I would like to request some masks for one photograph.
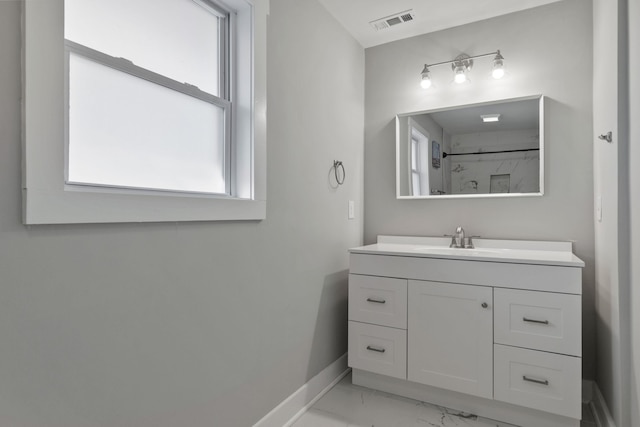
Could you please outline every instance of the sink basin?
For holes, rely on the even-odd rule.
[[[456,254],[472,256],[474,255],[503,254],[509,251],[509,249],[487,248],[459,248],[440,246],[418,246],[413,248],[414,251],[427,252],[441,252]]]

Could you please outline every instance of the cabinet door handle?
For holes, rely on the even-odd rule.
[[[367,298],[367,301],[370,302],[380,304],[385,304],[386,302],[387,301],[383,299]]]
[[[487,308],[488,306],[489,305],[485,302],[484,301],[481,305],[482,308]]]
[[[387,350],[384,348],[380,348],[371,346],[367,346],[366,349],[372,351],[380,353],[383,353]]]
[[[525,375],[523,375],[522,379],[525,381],[543,385],[549,385],[549,381],[547,380],[541,380],[530,378]]]
[[[523,321],[526,322],[535,323],[540,324],[549,325],[549,321],[547,320],[541,320],[531,319],[524,317],[523,316]]]

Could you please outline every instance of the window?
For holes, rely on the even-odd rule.
[[[67,183],[176,191],[187,191],[230,195],[230,132],[231,101],[226,77],[228,60],[230,12],[219,7],[214,3],[189,0],[65,0],[65,36],[68,97],[67,118]]]
[[[26,0],[24,50],[25,66],[24,163],[25,223],[115,222],[262,219],[265,213],[265,59],[265,6],[263,1],[229,0],[223,5],[212,0]]]
[[[417,196],[430,194],[429,187],[429,135],[426,131],[411,119],[409,119],[409,126],[410,150],[411,195]]]

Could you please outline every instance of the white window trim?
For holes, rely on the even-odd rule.
[[[24,0],[23,6],[23,223],[30,224],[144,222],[234,220],[260,220],[266,218],[266,18],[268,11],[268,0],[230,0],[225,3],[238,11],[235,36],[239,52],[254,53],[234,58],[239,69],[249,73],[239,78],[253,80],[253,85],[239,84],[235,81],[230,82],[236,101],[232,107],[232,133],[245,143],[237,144],[233,156],[237,163],[231,166],[238,168],[234,191],[237,197],[202,196],[186,193],[146,191],[131,191],[106,188],[65,185],[65,88],[64,0]]]

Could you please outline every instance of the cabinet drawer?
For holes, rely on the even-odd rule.
[[[510,345],[576,356],[581,356],[581,296],[540,292],[504,289],[494,289],[494,341],[499,344]]]
[[[349,320],[357,321],[391,327],[405,329],[407,324],[407,280],[382,277],[368,276],[349,274]]]
[[[561,355],[495,344],[494,352],[494,399],[577,419],[581,419],[581,359],[577,357]]]
[[[351,367],[397,378],[406,379],[406,331],[404,330],[349,321],[348,365]]]

